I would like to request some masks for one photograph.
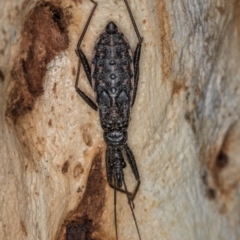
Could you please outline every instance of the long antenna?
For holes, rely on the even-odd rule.
[[[116,240],[118,240],[118,236],[117,221],[117,212],[116,207],[117,203],[116,188],[116,181],[114,177],[114,214],[115,228]]]
[[[127,1],[128,0],[124,0],[126,6],[131,19],[133,25],[138,38],[140,42],[142,42],[142,38],[143,39],[140,34],[135,21],[131,10],[129,5]]]
[[[141,240],[141,237],[137,222],[133,209],[132,205],[133,203],[130,198],[129,193],[127,189],[127,187],[124,179],[123,178],[123,182],[127,197],[128,201],[128,203],[130,207],[132,214],[135,224],[139,238],[139,240]]]

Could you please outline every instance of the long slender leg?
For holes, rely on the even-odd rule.
[[[131,204],[134,210],[135,207],[134,202],[132,200],[132,196],[133,194],[129,192],[127,192],[124,190],[115,186],[111,183],[109,183],[109,186],[115,190],[116,190],[127,195],[128,194],[129,195],[131,200]]]
[[[131,150],[126,143],[125,148],[125,149],[128,161],[134,175],[136,180],[137,180],[137,185],[134,190],[132,194],[131,195],[131,200],[133,201],[138,191],[140,184],[140,177],[138,171],[138,170],[134,156]]]
[[[106,160],[106,168],[107,176],[107,180],[110,186],[111,183],[112,185],[112,177],[113,177],[111,165],[111,148],[107,146],[106,153],[106,158],[105,156]]]
[[[97,6],[98,5],[95,1],[91,0],[90,0],[94,5],[94,6],[91,12],[86,24],[82,33],[80,37],[77,45],[77,49],[80,49],[80,46],[82,41],[84,37],[90,22]]]
[[[131,150],[127,144],[125,144],[126,156],[127,154],[128,161],[131,168],[136,180],[138,181],[140,178],[137,167],[136,163],[135,158]]]
[[[141,47],[143,39],[140,34],[133,16],[132,12],[128,3],[127,0],[124,0],[126,6],[131,19],[133,25],[137,36],[138,38],[138,43],[134,53],[134,57],[133,61],[134,67],[134,83],[133,90],[132,107],[134,104],[137,91],[139,76],[139,64],[141,51]]]
[[[135,224],[139,238],[141,240],[141,237],[137,222],[133,209],[132,204],[131,206],[132,202],[127,188],[124,178],[123,180],[124,188],[127,193],[127,195],[126,193],[128,201],[131,211]]]
[[[76,49],[75,51],[77,56],[79,57],[79,62],[82,63],[84,71],[85,71],[86,75],[90,85],[92,86],[91,77],[91,70],[88,62],[85,55],[81,49]]]
[[[138,86],[139,76],[139,65],[141,50],[141,44],[143,43],[139,42],[137,45],[136,49],[135,50],[133,62],[134,66],[134,84],[133,91],[132,106],[134,105],[135,100]]]
[[[85,71],[90,84],[91,86],[91,72],[90,67],[88,63],[85,55],[82,51],[80,45],[81,47],[81,44],[86,32],[91,20],[96,9],[98,4],[92,0],[90,0],[94,5],[94,6],[90,14],[86,24],[82,33],[80,37],[78,42],[77,47],[76,53],[79,58],[81,59],[83,66],[83,67]]]
[[[92,0],[89,0],[94,3],[94,6],[89,17],[82,33],[80,37],[78,42],[77,47],[76,53],[79,58],[78,67],[75,85],[75,88],[77,92],[87,104],[95,110],[99,109],[98,108],[96,104],[78,87],[78,83],[80,74],[81,61],[83,65],[83,67],[87,77],[90,84],[91,86],[91,72],[90,67],[84,54],[80,48],[81,43],[88,27],[94,12],[97,6],[97,3]]]
[[[97,106],[83,91],[78,87],[78,83],[80,74],[80,69],[81,61],[79,58],[78,66],[77,75],[75,84],[75,88],[77,92],[88,105],[92,108],[97,111],[98,107]]]
[[[128,0],[124,0],[126,6],[131,19],[133,25],[138,38],[140,43],[141,43],[143,39],[140,35],[135,21],[131,10],[127,1]]]

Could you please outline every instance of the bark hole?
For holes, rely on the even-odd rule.
[[[212,162],[209,166],[209,171],[205,173],[205,176],[203,177],[203,181],[207,187],[207,197],[211,200],[215,199],[219,207],[221,213],[224,213],[228,211],[234,203],[235,196],[236,196],[235,192],[239,183],[240,179],[240,174],[239,176],[240,168],[240,152],[239,148],[240,142],[240,121],[230,126],[226,134],[221,147]]]
[[[228,161],[229,161],[228,157],[224,152],[220,151],[220,152],[216,159],[216,167],[220,169],[222,169],[228,165]]]

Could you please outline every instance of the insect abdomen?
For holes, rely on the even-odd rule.
[[[96,43],[94,50],[92,64],[92,85],[94,90],[96,94],[98,104],[100,103],[99,99],[103,90],[104,90],[113,102],[115,101],[117,96],[124,90],[128,98],[130,103],[132,97],[133,81],[133,68],[132,53],[129,46],[127,40],[121,32],[117,31],[116,33],[110,34],[107,32],[107,28],[111,21],[107,26],[105,30],[100,36]]]

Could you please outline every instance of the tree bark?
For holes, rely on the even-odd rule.
[[[240,108],[240,3],[236,0],[169,1],[165,0],[128,0],[140,32],[144,39],[140,63],[140,76],[136,100],[131,113],[131,121],[128,133],[128,143],[135,155],[141,179],[141,185],[135,200],[135,212],[142,239],[197,240],[240,240],[239,222],[240,201],[240,149]],[[23,240],[115,239],[114,220],[113,191],[107,184],[105,169],[105,154],[106,146],[103,139],[98,113],[92,110],[77,94],[74,87],[78,61],[75,51],[78,40],[93,6],[89,0],[38,2],[33,0],[1,1],[0,3],[1,18],[0,51],[0,101],[1,105],[0,126],[1,161],[0,172],[0,239],[9,240],[18,239]],[[138,41],[123,1],[98,0],[98,6],[85,37],[82,48],[90,63],[95,41],[110,20],[114,21],[127,38],[133,51]],[[118,240],[138,239],[136,230],[126,196],[118,192],[117,197]],[[94,94],[82,69],[79,86],[94,100]],[[124,175],[130,190],[135,186],[134,177],[128,165]]]

